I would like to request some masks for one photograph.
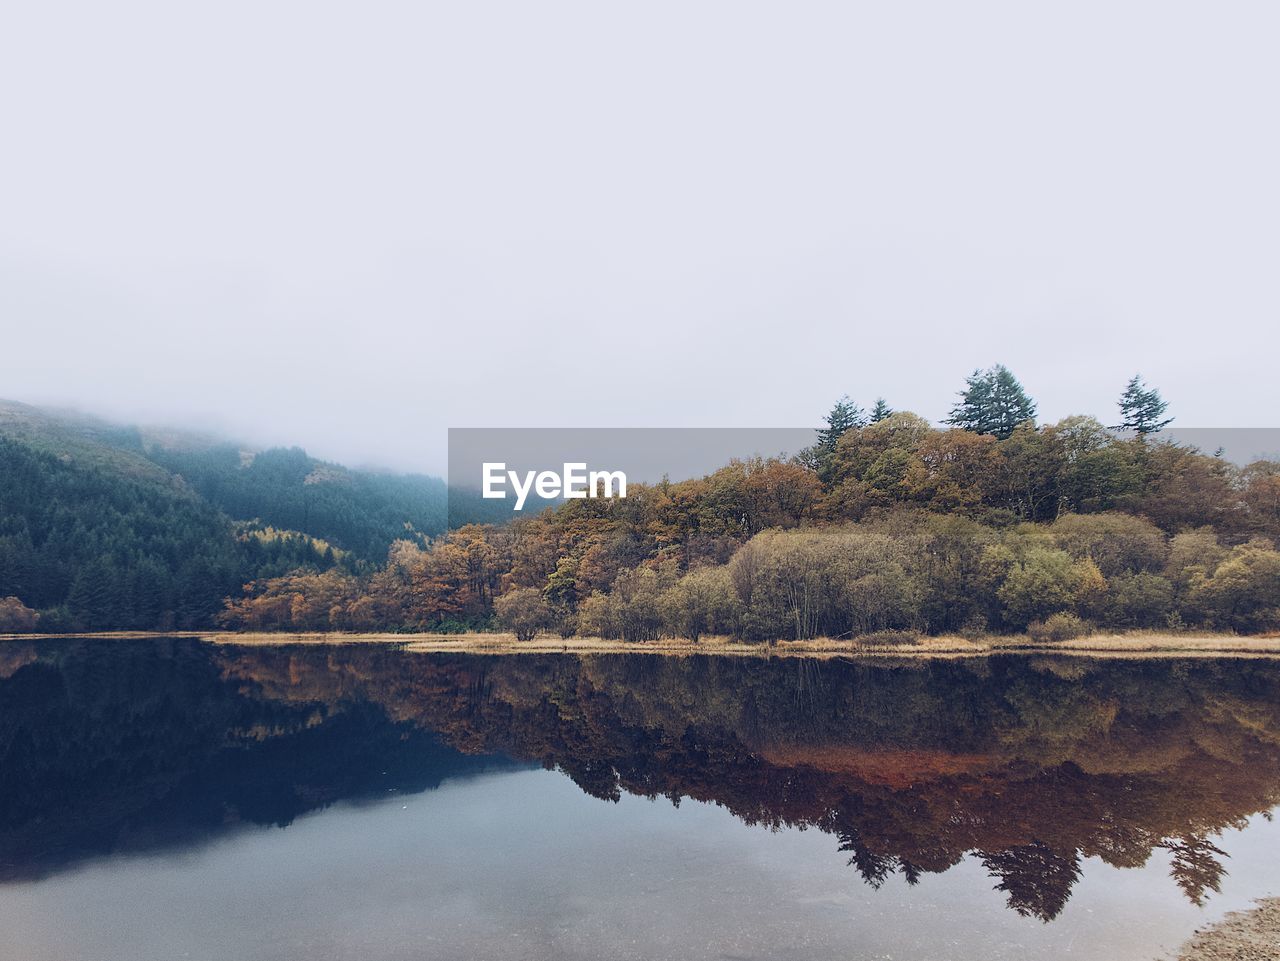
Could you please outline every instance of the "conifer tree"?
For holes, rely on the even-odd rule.
[[[838,441],[849,430],[865,426],[867,422],[866,413],[845,394],[835,404],[825,418],[825,426],[817,430],[818,439],[815,444],[800,451],[796,460],[817,472],[824,482],[829,479],[829,472]]]
[[[1157,389],[1146,387],[1139,374],[1135,374],[1128,383],[1119,400],[1118,404],[1122,417],[1122,423],[1117,425],[1117,429],[1134,431],[1141,435],[1157,432],[1172,422],[1173,418],[1162,418],[1168,406]]]
[[[822,451],[828,453],[833,450],[840,437],[848,430],[866,425],[866,413],[845,394],[833,407],[826,417],[826,426],[819,431],[818,447]]]
[[[894,413],[893,409],[888,406],[883,397],[877,399],[870,416],[871,423],[879,423]]]
[[[966,389],[960,393],[960,398],[944,423],[980,434],[990,434],[1002,439],[1007,439],[1020,424],[1034,421],[1037,407],[1012,372],[1003,365],[998,364],[984,371],[976,370],[966,380]]]
[[[81,626],[91,629],[104,629],[116,626],[120,611],[120,574],[114,562],[108,557],[94,559],[81,568],[74,581],[68,596],[67,603],[72,615]]]

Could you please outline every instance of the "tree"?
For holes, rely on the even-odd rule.
[[[705,633],[727,633],[736,622],[737,600],[725,566],[703,568],[691,571],[666,590],[660,601],[663,618],[675,636],[697,641]]]
[[[120,588],[120,572],[110,557],[93,559],[78,572],[68,596],[67,604],[78,625],[87,629],[108,629],[116,626],[119,612]]]
[[[1245,631],[1274,630],[1280,623],[1280,557],[1269,541],[1261,539],[1233,548],[1210,577],[1193,577],[1189,599],[1192,613],[1204,614],[1213,626]]]
[[[825,418],[826,427],[819,430],[818,449],[826,454],[832,451],[840,438],[848,430],[866,425],[866,417],[864,411],[845,394],[833,407]]]
[[[893,409],[888,406],[883,397],[877,399],[870,415],[870,419],[871,423],[878,423],[884,420],[894,413]]]
[[[1007,619],[1016,626],[1024,626],[1030,621],[1072,608],[1075,604],[1077,590],[1081,582],[1081,570],[1068,554],[1059,550],[1036,547],[1026,552],[1025,559],[1013,566],[997,592],[998,597],[1005,607]]]
[[[15,633],[34,631],[39,618],[37,612],[28,607],[16,596],[0,598],[0,632]]]
[[[500,622],[514,633],[519,641],[531,641],[543,630],[550,629],[555,623],[554,613],[539,590],[532,588],[519,588],[497,597],[494,606]]]
[[[1087,515],[1065,514],[1054,523],[1050,530],[1057,545],[1078,560],[1090,558],[1097,564],[1103,575],[1110,578],[1126,572],[1160,572],[1168,559],[1169,550],[1162,531],[1145,518],[1115,512]]]
[[[833,407],[825,419],[826,426],[818,430],[818,439],[815,445],[800,452],[798,459],[805,466],[817,472],[818,476],[825,481],[829,480],[829,468],[841,437],[848,431],[865,426],[867,422],[865,412],[850,399],[848,395],[844,395]]]
[[[963,429],[983,434],[991,434],[1001,439],[1008,438],[1019,424],[1035,421],[1036,405],[1010,370],[1002,365],[998,364],[985,371],[977,370],[966,379],[966,389],[960,393],[960,401],[954,405],[949,417],[943,422]]]
[[[1123,421],[1116,429],[1134,431],[1141,435],[1158,432],[1172,422],[1174,418],[1162,418],[1168,406],[1157,389],[1148,387],[1141,379],[1140,374],[1135,374],[1128,383],[1118,402]]]

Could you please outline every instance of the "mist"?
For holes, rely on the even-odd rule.
[[[657,3],[627,9],[590,4],[231,3],[208,7],[128,2],[117,4],[24,4],[8,12],[0,41],[0,109],[7,143],[0,155],[0,398],[71,406],[116,419],[197,427],[258,444],[293,444],[346,463],[443,472],[448,426],[797,426],[815,423],[841,393],[941,419],[970,370],[1001,361],[1020,377],[1048,422],[1076,412],[1114,418],[1116,396],[1136,371],[1161,390],[1182,427],[1274,427],[1280,247],[1280,135],[1272,119],[1280,68],[1273,49],[1280,13],[1273,4],[1081,3],[1054,9],[1017,4]]]

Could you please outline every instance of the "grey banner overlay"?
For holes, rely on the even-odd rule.
[[[809,428],[450,428],[448,436],[448,482],[450,490],[450,527],[461,517],[475,517],[478,510],[487,519],[500,520],[514,515],[514,497],[478,502],[485,463],[502,463],[517,473],[548,470],[562,473],[565,463],[585,464],[587,470],[624,471],[629,485],[683,480],[705,476],[737,459],[791,457],[816,441],[817,431]],[[546,505],[531,495],[520,514],[529,515]]]
[[[818,439],[815,427],[792,428],[451,428],[448,433],[449,526],[479,519],[497,523],[514,516],[530,516],[560,498],[540,499],[531,491],[520,513],[515,511],[516,498],[510,482],[505,485],[506,499],[482,499],[481,492],[485,463],[500,463],[523,477],[529,472],[551,471],[562,475],[565,464],[585,464],[586,471],[624,471],[629,485],[701,478],[737,459],[793,457]],[[1150,442],[1168,442],[1189,446],[1241,466],[1260,460],[1280,460],[1280,428],[1180,428],[1172,427],[1150,438]]]

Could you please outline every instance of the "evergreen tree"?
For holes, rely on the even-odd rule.
[[[1122,423],[1116,426],[1119,430],[1134,430],[1141,435],[1157,432],[1173,421],[1173,417],[1161,419],[1168,406],[1157,389],[1146,387],[1139,374],[1135,374],[1128,383],[1119,400],[1119,407],[1122,417]]]
[[[833,407],[826,417],[826,426],[819,430],[818,448],[825,453],[833,451],[840,437],[848,430],[866,425],[866,413],[845,394]]]
[[[67,604],[76,623],[87,629],[105,629],[118,626],[121,609],[121,580],[118,568],[108,556],[89,561],[78,573],[73,583],[68,597]]]
[[[839,439],[849,430],[865,426],[867,421],[865,412],[845,395],[837,402],[826,416],[824,427],[818,429],[818,440],[814,445],[803,450],[797,456],[798,461],[816,471],[825,484],[829,479],[829,471]]]
[[[944,423],[977,433],[993,435],[1001,439],[1007,439],[1018,425],[1029,422],[1034,423],[1036,405],[1013,374],[1003,365],[998,364],[985,371],[977,370],[966,379],[966,387]]]
[[[871,423],[879,423],[894,413],[893,409],[888,406],[883,397],[877,399],[870,416]]]

